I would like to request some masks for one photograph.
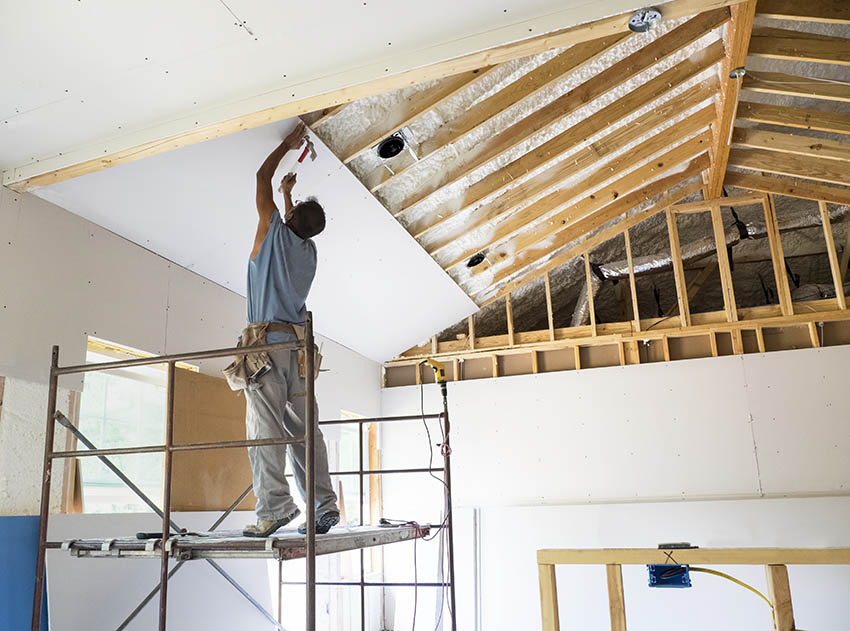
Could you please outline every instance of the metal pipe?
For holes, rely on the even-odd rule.
[[[361,424],[402,421],[421,421],[423,418],[428,419],[436,419],[441,417],[440,413],[420,415],[410,415],[386,417],[360,418],[326,420],[317,422],[320,426],[327,425],[352,424],[357,423]]]
[[[173,439],[176,365],[174,361],[169,361],[168,366],[168,378],[165,438],[166,449],[165,453],[163,495],[163,509],[161,551],[160,590],[159,625],[159,631],[166,631],[168,574],[168,565],[169,555],[167,543],[170,533],[169,529],[171,505],[171,491],[173,455],[171,448]]]
[[[306,516],[306,631],[315,631],[316,615],[316,556],[315,535],[316,518],[315,509],[315,444],[317,428],[314,371],[314,342],[312,313],[308,311],[306,315],[305,328],[305,362],[306,404],[305,455]]]
[[[363,438],[364,432],[364,424],[358,424],[359,442],[359,472],[359,523],[362,528],[364,524],[364,442]],[[365,570],[364,566],[365,562],[364,548],[360,548],[359,552],[360,562],[360,600],[361,608],[360,612],[361,624],[361,631],[365,631]]]
[[[304,438],[267,438],[261,439],[185,444],[172,445],[170,448],[165,445],[119,448],[54,452],[50,458],[82,457],[112,455],[139,454],[143,453],[174,452],[199,450],[220,449],[256,446],[261,446],[302,443]]]
[[[110,460],[103,456],[99,456],[100,461],[119,478],[125,484],[150,508],[162,519],[163,513],[155,503],[137,486]],[[62,412],[57,410],[54,415],[55,420],[61,424],[77,438],[82,443],[90,449],[96,449],[95,445],[77,428],[73,425],[70,421]],[[170,525],[173,530],[179,533],[182,529],[172,520],[170,520]]]
[[[444,461],[444,471],[446,509],[447,513],[446,522],[448,530],[448,552],[450,595],[450,610],[452,626],[452,631],[457,631],[456,616],[456,603],[454,557],[453,532],[452,491],[451,482],[451,470],[450,423],[447,399],[447,385],[444,381],[441,386],[443,405],[443,413],[444,435],[442,450]]]
[[[222,514],[212,525],[209,530],[213,531],[236,509],[252,490],[253,485],[249,485],[240,495]]]
[[[299,342],[281,342],[277,343],[245,347],[227,348],[168,355],[146,357],[135,359],[67,366],[56,369],[58,375],[81,373],[174,362],[181,362],[193,360],[218,358],[281,350],[289,350],[300,348],[303,344]]]
[[[161,584],[158,582],[149,593],[116,629],[116,631],[123,631],[130,623],[159,592]],[[169,579],[172,576],[184,565],[185,561],[180,561],[172,568],[168,575]]]
[[[55,344],[52,348],[49,382],[47,413],[47,421],[45,433],[45,440],[40,508],[38,541],[33,602],[32,621],[32,631],[40,631],[41,615],[44,589],[46,545],[50,495],[50,485],[52,469],[52,455],[55,427],[54,415],[56,408],[58,385],[58,375],[57,371],[59,352],[59,347]]]
[[[215,561],[211,559],[205,559],[209,564],[260,612],[264,615],[268,621],[272,623],[278,631],[285,631],[284,627],[255,599]]]

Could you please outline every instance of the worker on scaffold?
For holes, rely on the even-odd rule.
[[[301,122],[265,160],[256,175],[256,205],[259,219],[247,275],[247,326],[239,343],[245,345],[284,342],[303,338],[303,324],[306,318],[306,299],[316,272],[317,252],[312,238],[321,233],[326,226],[323,207],[313,197],[293,204],[292,190],[297,181],[294,173],[286,174],[280,185],[284,203],[283,220],[274,199],[272,178],[286,152],[298,149],[306,138],[306,127]],[[307,351],[283,350],[269,352],[268,360],[248,371],[244,392],[246,396],[246,427],[248,439],[299,437],[305,435],[306,395],[303,352]],[[243,529],[244,536],[267,537],[297,517],[300,512],[293,501],[285,475],[285,464],[287,450],[298,490],[305,501],[305,446],[302,442],[288,445],[255,446],[248,449],[252,472],[257,522]],[[316,534],[325,534],[339,522],[340,515],[329,474],[327,448],[317,425],[315,445],[315,498]],[[298,530],[306,532],[306,522]]]

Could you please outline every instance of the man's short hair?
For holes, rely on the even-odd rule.
[[[291,228],[295,231],[298,236],[305,240],[317,235],[324,230],[326,223],[325,214],[323,208],[315,198],[308,198],[307,200],[298,203],[293,210],[292,216],[289,223]]]

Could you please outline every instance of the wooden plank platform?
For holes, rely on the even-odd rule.
[[[306,536],[300,534],[293,528],[280,530],[271,538],[254,538],[241,536],[241,531],[223,531],[190,533],[171,537],[166,544],[172,557],[181,560],[216,558],[260,558],[282,560],[302,558],[306,557]],[[430,526],[387,526],[337,527],[327,534],[316,536],[316,554],[322,555],[382,545],[420,538],[428,535]],[[161,558],[161,539],[138,539],[134,536],[123,537],[71,540],[65,542],[47,541],[47,549],[67,549],[73,556],[89,558]]]

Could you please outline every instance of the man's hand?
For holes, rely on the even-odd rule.
[[[296,177],[297,177],[295,173],[289,173],[282,178],[281,183],[279,187],[279,191],[285,195],[289,195],[291,192],[296,182]]]
[[[306,136],[307,130],[306,126],[303,122],[299,122],[291,133],[284,139],[283,144],[288,150],[293,150],[298,148],[304,140]]]

